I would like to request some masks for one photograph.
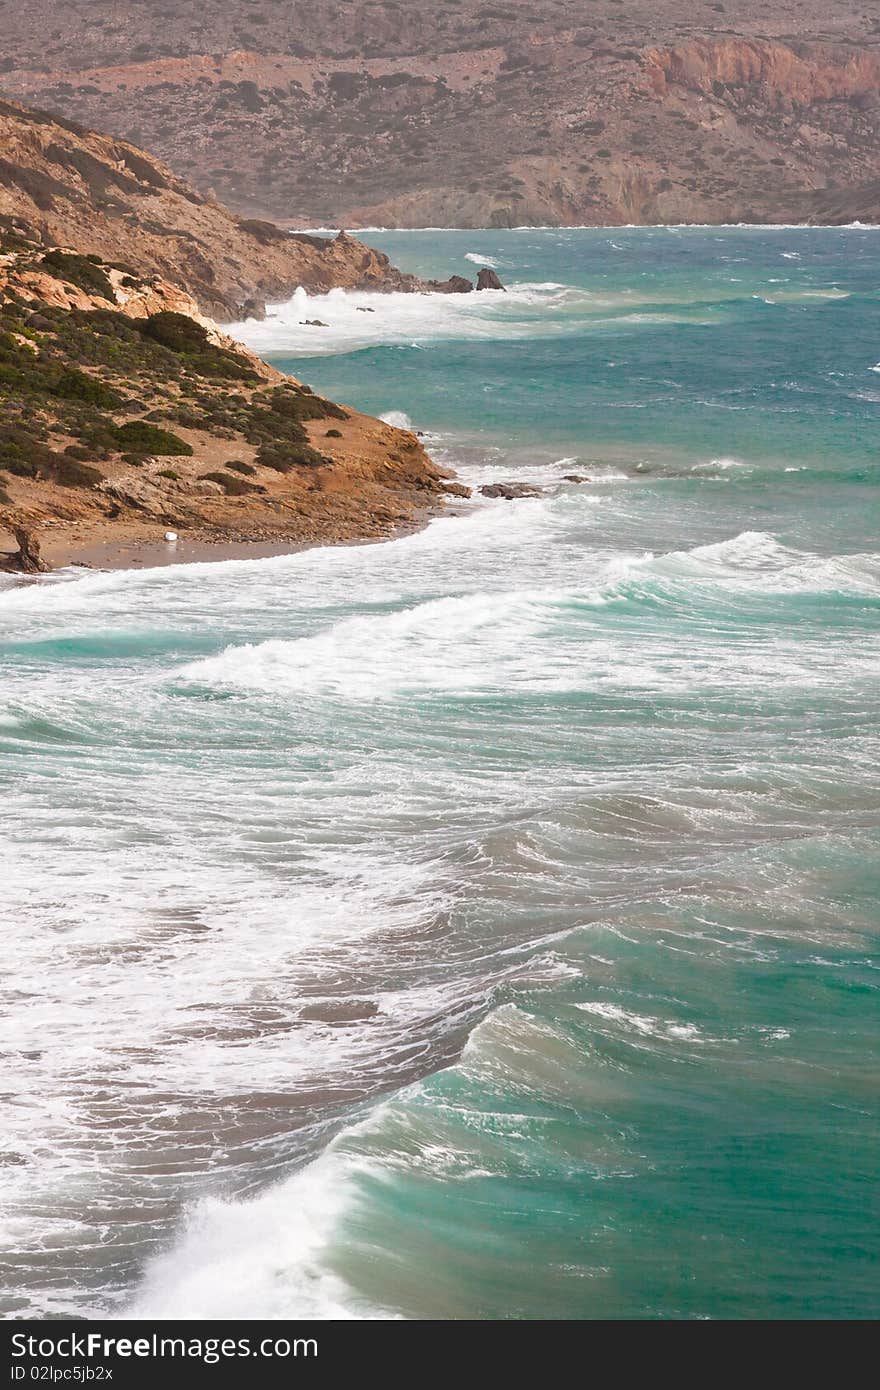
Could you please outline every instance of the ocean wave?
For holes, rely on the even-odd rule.
[[[726,541],[661,555],[620,553],[604,559],[590,585],[483,590],[424,600],[394,611],[346,618],[309,637],[230,647],[220,655],[185,665],[175,675],[176,682],[260,691],[279,698],[299,694],[359,702],[423,696],[473,697],[501,691],[573,691],[605,686],[645,688],[748,686],[765,678],[767,656],[760,641],[745,647],[730,644],[728,628],[741,600],[768,603],[826,595],[880,598],[880,557],[869,555],[824,558],[787,549],[767,533],[745,532]],[[636,650],[629,635],[629,613],[656,610],[666,625],[676,613],[689,625],[696,609],[705,611],[715,635],[704,637],[700,663],[694,663],[690,632],[681,648],[668,635],[653,646],[644,632]],[[834,679],[833,666],[820,671],[806,641],[788,643],[780,636],[776,650],[778,683]],[[515,524],[526,529],[552,524],[552,500],[538,499],[535,504],[516,508]],[[476,514],[487,517],[488,533],[511,542],[506,509],[486,507]],[[848,679],[875,668],[872,657],[853,640],[847,667]],[[473,523],[459,521],[459,536]]]
[[[781,291],[775,291],[769,296],[754,295],[754,298],[762,299],[767,305],[784,304],[806,304],[812,301],[824,302],[845,300],[850,298],[850,293],[835,287],[825,288],[804,288],[799,290]]]
[[[328,1248],[335,1230],[358,1193],[352,1161],[332,1147],[318,1160],[256,1201],[245,1202],[204,1201],[189,1210],[184,1230],[171,1252],[150,1264],[136,1297],[123,1311],[124,1317],[138,1319],[213,1319],[234,1318],[279,1320],[291,1318],[346,1319],[395,1316],[356,1302],[353,1292],[328,1264]]]
[[[664,1038],[677,1041],[702,1041],[701,1031],[696,1025],[660,1019],[654,1016],[644,1015],[611,1003],[593,1002],[575,1004],[575,1008],[605,1021],[619,1025],[643,1037],[651,1037]]]
[[[414,429],[413,423],[409,415],[402,411],[392,410],[379,415],[379,419],[395,428],[410,431]]]
[[[757,588],[767,593],[837,593],[880,598],[880,555],[869,552],[837,556],[821,556],[787,547],[765,532],[745,531],[725,541],[697,547],[689,551],[672,552],[656,561],[658,568],[701,573],[741,587]]]
[[[479,253],[468,252],[464,254],[464,259],[479,266],[483,266],[494,269],[501,267],[503,263],[500,259]]]
[[[230,326],[230,332],[262,356],[285,353],[321,355],[360,350],[375,346],[418,347],[424,342],[458,339],[486,339],[561,336],[574,330],[565,313],[566,308],[585,300],[582,292],[564,284],[550,281],[512,283],[505,295],[467,294],[427,294],[348,292],[338,289],[314,296],[299,288],[288,301],[268,305],[265,320],[251,320]]]

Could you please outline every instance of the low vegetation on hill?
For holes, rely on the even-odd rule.
[[[158,303],[187,304],[180,292],[156,282],[144,283],[128,267],[31,244],[14,222],[0,219],[0,528],[47,536],[131,525],[154,537],[165,524],[213,538],[323,540],[386,534],[445,488],[444,475],[432,465],[415,437],[323,399],[306,386],[274,371],[198,316],[194,302],[187,312]]]
[[[51,0],[25,0],[3,12],[7,70],[0,83],[9,94],[149,146],[205,196],[217,195],[249,219],[271,217],[299,226],[463,226],[698,221],[831,221],[880,218],[880,14],[860,0],[589,0],[444,0],[316,0],[292,7],[287,0],[184,0],[126,6],[123,15],[116,0],[78,0],[62,10]],[[76,161],[110,204],[130,203],[131,189],[68,150],[63,161],[31,172],[45,198]]]

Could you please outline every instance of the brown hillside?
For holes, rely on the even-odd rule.
[[[144,274],[153,273],[182,286],[214,317],[228,320],[242,316],[243,309],[269,297],[290,294],[299,284],[317,291],[332,287],[407,290],[422,287],[415,278],[396,271],[384,256],[347,235],[335,238],[293,237],[266,222],[240,220],[211,198],[199,193],[162,164],[125,141],[91,132],[76,124],[0,100],[0,214],[14,218],[34,240],[125,263]]]
[[[450,0],[429,7],[420,0],[313,0],[309,5],[282,0],[176,0],[147,5],[130,0],[76,0],[62,10],[48,0],[0,0],[5,91],[149,146],[204,193],[214,193],[240,212],[297,225],[488,225],[670,221],[771,221],[876,218],[880,163],[880,12],[862,0],[491,0]]]

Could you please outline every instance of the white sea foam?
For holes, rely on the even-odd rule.
[[[386,423],[396,428],[404,430],[412,431],[414,427],[411,418],[405,412],[392,410],[384,413],[379,417]]]
[[[393,1317],[393,1312],[370,1309],[326,1264],[333,1233],[355,1195],[351,1163],[332,1147],[318,1160],[259,1199],[247,1202],[206,1201],[189,1210],[184,1231],[170,1253],[152,1263],[133,1302],[122,1311],[125,1318],[213,1320],[228,1318],[283,1320],[294,1318],[339,1319]]]
[[[346,292],[335,288],[325,295],[310,295],[299,288],[289,301],[268,305],[265,321],[250,320],[230,327],[230,332],[260,354],[291,353],[317,355],[360,349],[377,345],[411,347],[427,342],[460,338],[487,339],[559,335],[573,330],[560,315],[547,314],[547,309],[564,307],[566,300],[581,301],[583,294],[557,282],[523,283],[509,285],[506,295],[466,294],[427,294]],[[318,320],[327,327],[308,326],[306,320]]]
[[[612,1023],[623,1025],[626,1029],[645,1037],[651,1036],[686,1041],[700,1041],[702,1032],[696,1025],[680,1023],[638,1013],[613,1004],[598,1002],[588,1002],[574,1005],[577,1009]]]
[[[880,595],[880,555],[868,553],[823,557],[786,547],[768,533],[747,531],[725,541],[697,547],[690,551],[672,552],[657,561],[657,567],[665,572],[679,570],[705,574],[707,578],[720,579],[727,585],[780,593],[800,592],[804,593],[837,592],[875,596]]]
[[[497,1085],[503,1096],[489,1127],[523,1157],[526,1102],[581,1086],[587,1114],[608,1094],[620,1116],[619,1072],[588,1065],[582,1029],[546,1021],[508,1003],[493,1009],[494,992],[584,977],[583,960],[566,935],[590,922],[591,972],[627,1003],[584,1008],[592,1027],[649,1047],[710,1041],[676,1018],[673,990],[642,1006],[625,992],[611,940],[627,942],[624,978],[666,926],[720,886],[715,937],[695,942],[694,961],[732,949],[726,913],[767,903],[765,930],[797,935],[827,892],[821,952],[867,908],[861,889],[846,900],[816,845],[874,813],[871,745],[862,728],[876,691],[876,637],[867,628],[880,587],[878,556],[818,553],[834,543],[833,517],[797,550],[768,532],[732,532],[731,488],[713,487],[706,511],[666,508],[651,481],[631,485],[623,469],[574,459],[548,443],[533,471],[548,495],[517,504],[477,499],[467,513],[383,546],[327,548],[271,559],[4,584],[0,626],[14,660],[5,671],[3,739],[27,774],[10,786],[7,961],[18,991],[2,1043],[9,1104],[3,1143],[3,1235],[23,1269],[14,1294],[38,1314],[105,1314],[137,1272],[129,1254],[167,1242],[128,1309],[139,1316],[386,1316],[346,1278],[346,1258],[371,1214],[366,1195],[389,1191],[392,1165],[445,1179],[499,1172],[486,1142],[450,1140],[440,1107],[425,1104],[418,1145],[408,1129],[391,1157],[384,1133],[346,1131],[321,1157],[251,1201],[191,1201],[192,1194],[250,1192],[324,1146],[331,1129],[386,1092],[449,1063],[465,1035],[463,1079]],[[409,297],[416,309],[484,334],[496,312],[523,326],[542,295],[578,315],[597,311],[583,292],[515,288],[505,306]],[[300,330],[302,343],[364,330],[374,321],[349,297],[337,328]],[[467,472],[488,481],[515,472],[497,451]],[[756,1037],[765,1049],[784,1041],[783,1014]],[[606,488],[562,485],[564,471],[620,484]],[[804,889],[790,866],[796,853],[816,858]],[[707,467],[742,476],[723,451]],[[786,850],[766,858],[760,847],[776,833]],[[593,934],[592,919],[608,904],[610,927]],[[170,1222],[184,1203],[188,1219],[174,1240]],[[402,350],[432,329],[399,333]],[[769,488],[751,514],[769,517]],[[382,1257],[381,1229],[368,1257]]]
[[[479,253],[469,252],[464,254],[465,259],[479,266],[483,266],[494,269],[501,267],[503,263],[500,259]]]
[[[511,588],[476,589],[412,603],[393,611],[345,617],[314,634],[292,641],[279,639],[238,647],[182,667],[175,678],[186,683],[256,691],[285,700],[292,696],[327,697],[354,703],[443,695],[472,696],[501,689],[571,691],[604,687],[675,688],[750,685],[765,668],[767,655],[758,645],[744,652],[726,642],[723,632],[703,648],[703,659],[697,663],[689,643],[678,650],[661,634],[655,647],[643,632],[637,644],[599,614],[662,596],[666,609],[688,609],[698,597],[713,606],[734,604],[742,593],[766,597],[829,592],[880,595],[880,561],[873,555],[823,558],[787,549],[766,533],[746,532],[727,540],[686,551],[637,555],[620,552],[594,556],[590,582]],[[523,558],[554,519],[555,499],[539,499],[510,508],[507,504],[485,505],[466,522],[449,521],[413,540],[439,557],[455,538],[473,551],[478,544],[509,549],[514,527],[523,536]],[[777,681],[800,685],[839,678],[833,667],[821,668],[805,642],[778,640],[775,650]],[[841,680],[877,670],[877,654],[853,641]]]
[[[694,472],[713,470],[729,471],[735,469],[748,469],[751,465],[744,461],[733,457],[717,457],[705,462],[694,465]]]
[[[841,290],[837,287],[805,288],[798,290],[786,290],[774,291],[771,295],[763,297],[764,302],[771,305],[794,303],[808,303],[812,301],[827,302],[847,299],[851,296],[848,291]],[[763,298],[756,294],[755,298]]]

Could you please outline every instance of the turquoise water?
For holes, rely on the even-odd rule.
[[[10,1005],[2,1175],[9,1310],[151,1315],[544,1318],[866,1317],[878,1314],[877,932],[880,915],[878,736],[880,310],[872,230],[377,233],[371,238],[405,267],[441,275],[492,259],[511,292],[462,298],[299,296],[241,333],[325,393],[422,428],[429,448],[474,484],[515,477],[540,483],[542,496],[514,503],[478,498],[419,534],[385,545],[314,551],[278,559],[7,583],[0,596],[0,754],[7,812]]]

